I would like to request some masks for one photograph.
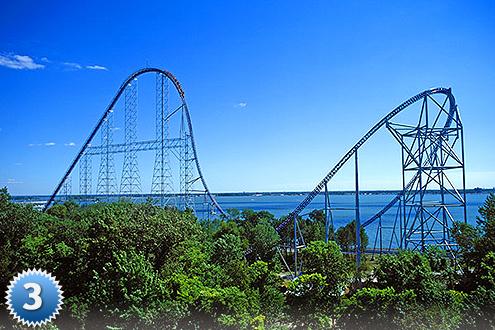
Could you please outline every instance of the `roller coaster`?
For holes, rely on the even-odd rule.
[[[207,214],[214,212],[225,214],[208,188],[199,163],[193,132],[192,122],[181,84],[170,72],[156,68],[144,68],[133,73],[122,84],[57,186],[45,205],[44,210],[48,209],[57,198],[62,200],[67,198],[98,201],[109,201],[113,196],[134,198],[142,193],[141,182],[137,152],[155,151],[152,181],[150,187],[154,202],[162,206],[173,206],[183,209],[194,209],[199,195],[203,195],[203,210]],[[153,139],[138,140],[137,120],[138,102],[138,78],[155,73],[155,135]],[[118,107],[123,109],[125,135],[120,143],[114,143],[114,134],[117,128],[114,123],[115,111]],[[96,193],[92,189],[93,177],[92,160],[93,156],[101,156]],[[114,155],[123,154],[123,167],[119,190],[117,186]],[[79,195],[72,195],[72,174],[79,163]],[[98,146],[93,143],[98,132],[101,136],[101,142]],[[170,84],[174,87],[176,96],[170,93]],[[173,164],[177,165],[178,171],[173,172]]]
[[[408,99],[390,112],[378,122],[348,151],[316,186],[276,228],[276,232],[290,234],[292,263],[291,268],[295,276],[302,272],[303,262],[299,254],[306,244],[299,224],[309,215],[306,211],[317,196],[324,195],[325,237],[327,242],[334,231],[333,217],[340,208],[332,206],[329,187],[336,174],[347,164],[354,166],[355,200],[353,209],[356,225],[356,241],[354,252],[358,266],[363,253],[372,254],[393,253],[400,249],[424,250],[428,245],[436,245],[454,255],[456,246],[451,237],[452,224],[457,221],[466,221],[466,207],[463,128],[457,104],[451,90],[446,88],[434,88],[422,92]],[[45,211],[53,202],[70,198],[98,201],[124,197],[136,197],[143,193],[137,154],[148,151],[154,151],[153,175],[148,186],[154,203],[202,212],[206,216],[218,214],[227,216],[208,188],[199,163],[193,132],[192,122],[183,90],[178,80],[168,71],[155,68],[144,68],[130,75],[120,87],[45,205]],[[391,201],[372,217],[361,222],[359,176],[359,153],[366,143],[383,127],[388,130],[401,149],[402,179],[402,189]],[[142,139],[137,128],[138,78],[148,74],[155,74],[154,102],[155,112],[155,133],[153,138]],[[113,123],[117,113],[121,115],[125,131],[119,142],[114,143],[117,126]],[[366,228],[372,239],[370,248],[361,247],[361,228]],[[79,164],[79,195],[72,195],[72,178]],[[115,157],[122,155],[122,173],[118,187],[115,172]],[[92,166],[94,156],[100,156],[100,165],[97,176]],[[463,219],[454,218],[452,208],[462,208]],[[99,132],[101,139],[100,144],[95,144],[95,137]],[[96,189],[92,189],[94,176],[98,177]],[[169,88],[170,84],[174,87],[171,94]],[[438,200],[431,200],[432,193]],[[409,114],[400,119],[403,113]]]
[[[329,238],[329,232],[334,230],[332,213],[338,209],[331,207],[328,185],[332,179],[354,157],[355,193],[355,248],[356,262],[359,268],[363,251],[372,254],[392,253],[401,249],[424,250],[429,245],[436,245],[455,255],[456,245],[451,237],[450,230],[455,221],[467,221],[466,206],[463,127],[456,102],[451,89],[441,88],[434,88],[415,95],[395,108],[371,128],[339,161],[318,184],[276,229],[279,233],[291,223],[293,224],[292,234],[293,270],[295,277],[302,272],[303,261],[298,259],[299,251],[306,246],[299,223],[306,214],[301,214],[320,193],[324,192],[325,200],[325,232],[327,242]],[[402,174],[403,188],[385,207],[373,216],[361,223],[360,210],[359,169],[359,151],[368,140],[382,128],[386,127],[402,148]],[[419,102],[419,120],[412,124],[393,123],[392,119]],[[373,239],[373,248],[365,251],[361,245],[361,227],[368,228],[375,224]],[[453,171],[461,171],[460,188],[456,187],[455,181],[450,178]],[[463,219],[455,219],[450,211],[454,208],[462,208]],[[439,201],[425,200],[426,194],[433,191],[440,197]],[[395,213],[392,223],[384,224],[382,219],[389,212]],[[438,96],[445,96],[444,100],[437,100]],[[384,231],[389,231],[389,235],[384,235]]]

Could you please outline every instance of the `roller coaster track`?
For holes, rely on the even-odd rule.
[[[449,101],[449,111],[447,119],[444,126],[444,130],[448,129],[451,125],[457,106],[453,95],[450,88],[434,88],[422,92],[412,97],[404,102],[394,109],[373,126],[340,160],[305,198],[287,217],[283,222],[276,227],[277,233],[283,229],[309,205],[314,199],[318,195],[323,191],[326,185],[358,150],[362,146],[381,128],[387,124],[391,119],[410,106],[420,100],[435,94],[442,94],[446,95]],[[409,182],[404,190],[395,196],[390,203],[385,206],[382,210],[368,220],[363,222],[362,226],[366,226],[376,220],[400,200],[405,190],[411,187],[416,180],[417,173]]]
[[[192,149],[196,167],[202,184],[208,197],[215,208],[223,215],[225,215],[225,213],[209,190],[205,179],[202,173],[201,167],[198,159],[196,145],[194,138],[193,131],[192,122],[186,101],[184,92],[180,83],[173,74],[165,70],[154,68],[144,68],[131,74],[122,84],[92,131],[86,140],[79,152],[58,184],[49,199],[44,206],[43,211],[46,211],[53,202],[60,191],[64,183],[69,176],[70,175],[90,144],[112,110],[124,92],[126,87],[130,83],[136,78],[147,73],[155,73],[164,75],[173,83],[180,97],[185,114],[190,136]],[[174,114],[172,112],[169,117]]]

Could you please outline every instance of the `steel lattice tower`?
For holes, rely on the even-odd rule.
[[[88,153],[84,153],[80,160],[79,171],[79,193],[82,195],[87,195],[91,194],[92,188],[92,161],[91,157]]]
[[[124,150],[125,148],[122,176],[120,188],[120,194],[132,194],[141,192],[141,188],[136,149],[132,146],[137,140],[137,121],[138,101],[137,97],[138,89],[138,80],[135,79],[125,87],[125,143]]]
[[[454,257],[457,248],[450,236],[450,231],[454,222],[462,220],[466,221],[466,204],[465,181],[463,129],[455,99],[450,88],[439,87],[426,90],[408,99],[396,107],[370,128],[363,137],[354,144],[316,186],[276,228],[277,232],[288,231],[292,236],[288,242],[290,247],[285,249],[293,260],[291,265],[284,263],[295,278],[301,274],[303,261],[297,250],[305,248],[304,239],[298,222],[303,220],[303,212],[323,190],[325,199],[326,237],[332,222],[332,211],[347,209],[330,207],[327,185],[346,163],[350,163],[354,158],[355,180],[355,200],[354,207],[347,210],[355,211],[356,243],[351,253],[355,253],[358,270],[362,252],[360,232],[362,228],[370,228],[376,231],[373,249],[365,252],[373,254],[394,253],[401,249],[419,249],[424,250],[427,245],[437,245],[450,252]],[[402,148],[402,189],[392,200],[373,216],[361,223],[358,150],[383,127],[387,127]],[[401,118],[411,124],[397,124],[390,121],[408,108],[414,109],[413,104],[420,104],[419,119],[411,121],[412,115]],[[463,215],[454,217],[453,207],[462,210]],[[384,229],[390,233],[385,241],[383,234]],[[389,221],[392,212],[396,215]],[[292,223],[292,231],[287,227]]]
[[[97,194],[108,195],[117,193],[117,188],[115,175],[114,158],[111,149],[113,142],[113,110],[110,110],[108,114],[104,120],[104,122],[101,128],[101,144],[104,152],[101,155],[101,161],[100,165],[97,189]]]
[[[402,167],[404,182],[406,177],[412,177],[412,183],[407,186],[403,183],[403,197],[401,201],[400,223],[398,227],[400,243],[402,248],[413,249],[424,251],[427,245],[433,244],[452,251],[454,244],[449,231],[454,222],[460,219],[453,219],[451,209],[456,208],[463,208],[463,221],[466,221],[466,213],[464,171],[463,136],[463,128],[457,108],[453,114],[443,111],[452,123],[449,128],[437,126],[439,116],[432,118],[428,108],[428,97],[425,97],[422,105],[420,117],[417,126],[391,123],[386,124],[389,130],[402,147]],[[463,180],[461,189],[456,187],[452,178],[449,174],[462,169]],[[429,196],[425,196],[428,189],[438,191],[441,200],[434,200]],[[436,104],[442,109],[442,105]]]
[[[72,194],[72,177],[70,176],[68,176],[64,182],[62,188],[62,195],[66,201],[67,200],[68,200],[70,195]]]
[[[62,192],[67,193],[66,181],[74,171],[75,167],[79,165],[79,194],[88,196],[96,193],[95,197],[108,200],[110,196],[135,194],[141,192],[141,185],[149,184],[139,174],[138,157],[147,152],[153,152],[155,157],[152,172],[150,189],[153,197],[158,198],[161,205],[173,205],[181,209],[193,207],[194,196],[199,196],[199,192],[203,193],[211,205],[205,205],[205,210],[209,211],[212,205],[213,211],[226,215],[209,190],[198,160],[191,119],[184,91],[178,79],[168,71],[156,68],[144,68],[130,74],[120,86],[80,149],[44,206],[46,211],[51,204],[61,197]],[[155,136],[150,139],[143,139],[137,130],[137,116],[142,114],[137,111],[138,101],[137,78],[152,73],[155,80]],[[98,156],[100,161],[96,189],[92,190],[92,159]],[[125,128],[124,135],[114,135],[114,121],[120,123],[121,119]],[[122,161],[122,167],[121,178],[117,179],[115,171],[115,161]],[[148,104],[147,84],[140,85],[145,88],[143,104]],[[95,141],[99,133],[101,138],[101,144]],[[95,202],[94,198],[88,198],[88,202]],[[113,111],[122,109],[123,113]]]
[[[171,169],[169,155],[169,148],[168,144],[170,125],[170,119],[168,118],[170,113],[169,104],[169,85],[168,78],[159,73],[156,76],[156,131],[156,140],[158,144],[158,147],[155,154],[155,159],[152,182],[151,193],[159,195],[159,202],[160,206],[169,205],[174,204],[171,197],[173,193],[173,186]]]
[[[180,132],[181,142],[179,162],[180,162],[180,188],[182,195],[182,202],[184,209],[189,208],[194,210],[194,201],[192,193],[192,188],[195,181],[200,178],[193,179],[193,168],[195,159],[191,144],[191,136],[188,130],[184,110],[183,108],[181,119],[181,128]]]

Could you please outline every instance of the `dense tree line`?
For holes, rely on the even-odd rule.
[[[3,292],[14,275],[23,270],[36,267],[52,272],[63,286],[65,301],[62,313],[51,327],[97,329],[114,328],[248,328],[291,329],[300,328],[369,329],[495,329],[495,195],[491,195],[480,209],[477,227],[457,223],[452,233],[459,245],[459,255],[455,260],[447,256],[443,250],[431,248],[424,253],[406,251],[373,259],[366,257],[363,267],[357,271],[351,257],[341,251],[355,249],[355,227],[352,223],[331,235],[337,240],[325,243],[324,214],[315,210],[302,225],[307,246],[301,253],[305,272],[293,281],[279,256],[291,253],[290,249],[279,248],[291,235],[289,227],[280,235],[273,229],[281,220],[267,212],[241,211],[232,210],[228,218],[200,222],[192,212],[122,201],[117,203],[101,203],[82,207],[70,202],[55,205],[44,214],[31,207],[12,203],[5,188],[0,193],[0,286]],[[7,314],[5,305],[0,305],[0,328],[10,328],[16,324]],[[363,232],[363,246],[368,240]]]

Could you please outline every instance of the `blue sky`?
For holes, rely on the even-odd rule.
[[[168,69],[183,83],[194,124],[200,159],[207,181],[213,191],[257,191],[310,190],[354,143],[380,118],[407,98],[425,89],[438,86],[451,87],[459,105],[465,128],[467,187],[495,187],[493,140],[494,111],[492,97],[495,87],[495,4],[491,1],[417,1],[406,3],[394,1],[297,1],[176,1],[124,2],[120,1],[48,2],[17,1],[4,3],[0,15],[0,185],[7,185],[12,194],[45,194],[50,193],[121,83],[132,72],[147,65]],[[366,144],[361,179],[364,189],[392,189],[400,187],[400,150],[387,132]],[[344,173],[331,184],[331,189],[350,189],[353,178]]]

